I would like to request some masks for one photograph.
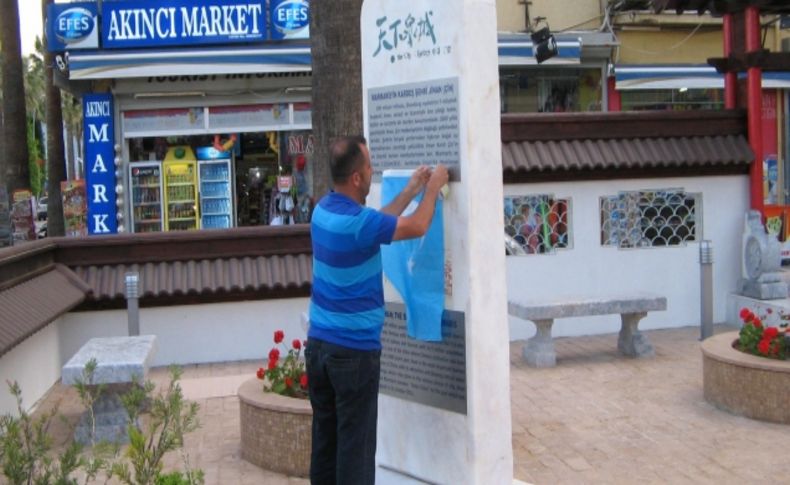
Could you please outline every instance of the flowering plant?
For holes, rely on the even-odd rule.
[[[764,357],[778,359],[785,359],[787,356],[787,344],[785,336],[788,332],[788,326],[783,314],[780,318],[781,324],[777,327],[764,325],[765,318],[759,317],[747,308],[743,308],[740,312],[739,316],[744,323],[740,331],[738,344],[741,351]],[[772,315],[772,310],[768,308],[767,313]]]
[[[305,363],[301,356],[301,352],[307,341],[303,342],[298,339],[293,340],[290,349],[283,343],[285,336],[283,330],[274,331],[274,346],[268,354],[268,363],[266,368],[261,367],[256,371],[257,378],[264,381],[263,390],[291,397],[307,398],[307,377]],[[281,358],[282,354],[286,355]]]

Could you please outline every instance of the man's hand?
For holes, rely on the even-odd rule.
[[[424,165],[420,165],[413,173],[404,191],[412,198],[416,197],[421,192],[431,176],[431,172],[430,168]]]
[[[438,164],[431,174],[429,179],[427,183],[428,188],[436,190],[438,192],[442,187],[448,183],[449,179],[449,174],[447,168],[443,164]]]

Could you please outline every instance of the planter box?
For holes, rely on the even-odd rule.
[[[295,477],[309,477],[311,447],[312,411],[309,400],[292,398],[262,391],[262,382],[254,377],[240,385],[238,392],[240,406],[241,446],[242,458],[262,468]]]
[[[790,424],[790,370],[790,362],[764,358],[744,353],[732,347],[733,342],[738,339],[738,332],[729,332],[710,337],[702,343],[704,396],[707,401],[718,408],[732,413],[754,419],[785,424]]]

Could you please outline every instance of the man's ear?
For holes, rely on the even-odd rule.
[[[349,179],[354,186],[357,187],[360,185],[362,180],[361,175],[359,171],[354,171],[349,178]]]

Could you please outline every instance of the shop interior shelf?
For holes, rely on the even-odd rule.
[[[208,216],[224,216],[228,217],[229,216],[228,212],[202,212],[202,214],[201,214],[203,217]]]
[[[146,219],[134,220],[135,224],[152,224],[156,223],[157,224],[161,223],[161,219],[156,218],[158,219]]]
[[[180,218],[169,218],[169,222],[176,222],[191,221],[195,221],[196,218],[194,217],[185,217],[187,218],[182,217]]]
[[[133,188],[159,188],[160,185],[158,184],[133,184]]]
[[[201,195],[201,198],[204,199],[226,199],[226,201],[229,197],[226,195],[211,196],[207,195]]]
[[[227,178],[213,179],[207,179],[203,178],[202,180],[201,178],[201,183],[227,183],[228,179]]]
[[[165,184],[169,187],[178,186],[192,186],[196,185],[192,182],[168,182]]]
[[[135,202],[134,205],[137,206],[150,206],[155,205],[153,206],[160,205],[161,203],[161,201],[154,201],[150,202]]]
[[[168,205],[178,204],[191,203],[195,203],[195,199],[187,199],[183,200],[172,200],[168,201]]]

